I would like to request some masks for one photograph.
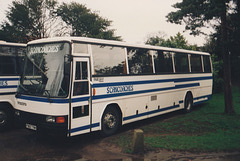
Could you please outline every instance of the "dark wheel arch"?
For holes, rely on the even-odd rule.
[[[11,104],[5,102],[1,102],[3,103],[0,103],[0,131],[3,131],[8,129],[13,125],[13,121],[14,117],[13,118],[14,113],[13,106],[12,108]]]

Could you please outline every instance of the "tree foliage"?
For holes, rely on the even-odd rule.
[[[178,11],[174,12],[170,12],[167,16],[169,22],[179,24],[185,24],[185,28],[186,30],[190,30],[192,35],[206,34],[200,29],[203,27],[217,27],[219,21],[221,24],[221,19],[222,15],[226,14],[226,10],[229,9],[228,5],[231,0],[196,0],[198,1],[192,0],[184,0],[181,2],[177,3],[173,5],[173,7],[179,9]]]
[[[108,29],[112,22],[107,19],[101,17],[96,13],[93,12],[84,5],[74,2],[73,2],[69,4],[64,3],[59,7],[57,11],[57,15],[61,17],[64,22],[70,27],[71,27],[71,35],[74,36],[90,37],[95,38],[106,39],[121,40],[121,38],[119,37],[114,36],[114,30],[112,30]]]
[[[144,43],[157,46],[169,47],[173,48],[177,48],[191,50],[197,50],[197,45],[189,45],[188,42],[184,36],[179,32],[174,36],[170,36],[170,38],[166,39],[162,36],[157,36],[159,35],[155,36],[149,37],[147,41]]]
[[[13,42],[21,42],[25,43],[32,40],[37,39],[58,36],[70,36],[68,35],[77,36],[91,37],[105,39],[121,40],[121,37],[114,35],[114,30],[109,28],[112,22],[99,16],[98,14],[93,12],[85,6],[78,3],[73,2],[69,4],[64,3],[59,6],[57,0],[14,0],[6,13],[7,20],[1,23],[0,28],[0,35],[1,39],[6,41]]]
[[[31,40],[43,38],[48,36],[49,25],[48,24],[53,21],[53,17],[52,15],[54,11],[57,4],[58,3],[54,0],[24,0],[20,1],[13,1],[11,6],[9,7],[9,11],[7,11],[7,21],[6,21],[1,24],[0,35],[1,39],[8,41],[19,42],[23,42],[25,43]]]

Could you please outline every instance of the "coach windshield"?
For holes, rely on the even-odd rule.
[[[24,69],[23,73],[21,77],[20,85],[18,89],[18,93],[21,94],[50,97],[66,97],[68,93],[69,80],[69,76],[70,70],[69,65],[70,43],[47,43],[49,44],[28,45],[27,52],[26,56]]]

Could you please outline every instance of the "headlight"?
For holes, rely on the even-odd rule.
[[[17,116],[20,116],[20,111],[15,111],[15,115]]]
[[[56,122],[55,117],[51,116],[47,116],[46,118],[46,122],[55,123]]]

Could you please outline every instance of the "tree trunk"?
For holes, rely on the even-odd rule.
[[[225,109],[225,113],[228,114],[233,114],[235,113],[233,105],[232,93],[231,76],[230,56],[230,54],[228,48],[228,40],[227,27],[226,10],[226,5],[224,5],[225,7],[224,6],[225,11],[223,11],[221,18],[221,23],[222,45],[223,64],[224,76],[224,91]]]
[[[237,0],[237,11],[239,15],[240,13],[239,14],[240,9],[240,0]]]

